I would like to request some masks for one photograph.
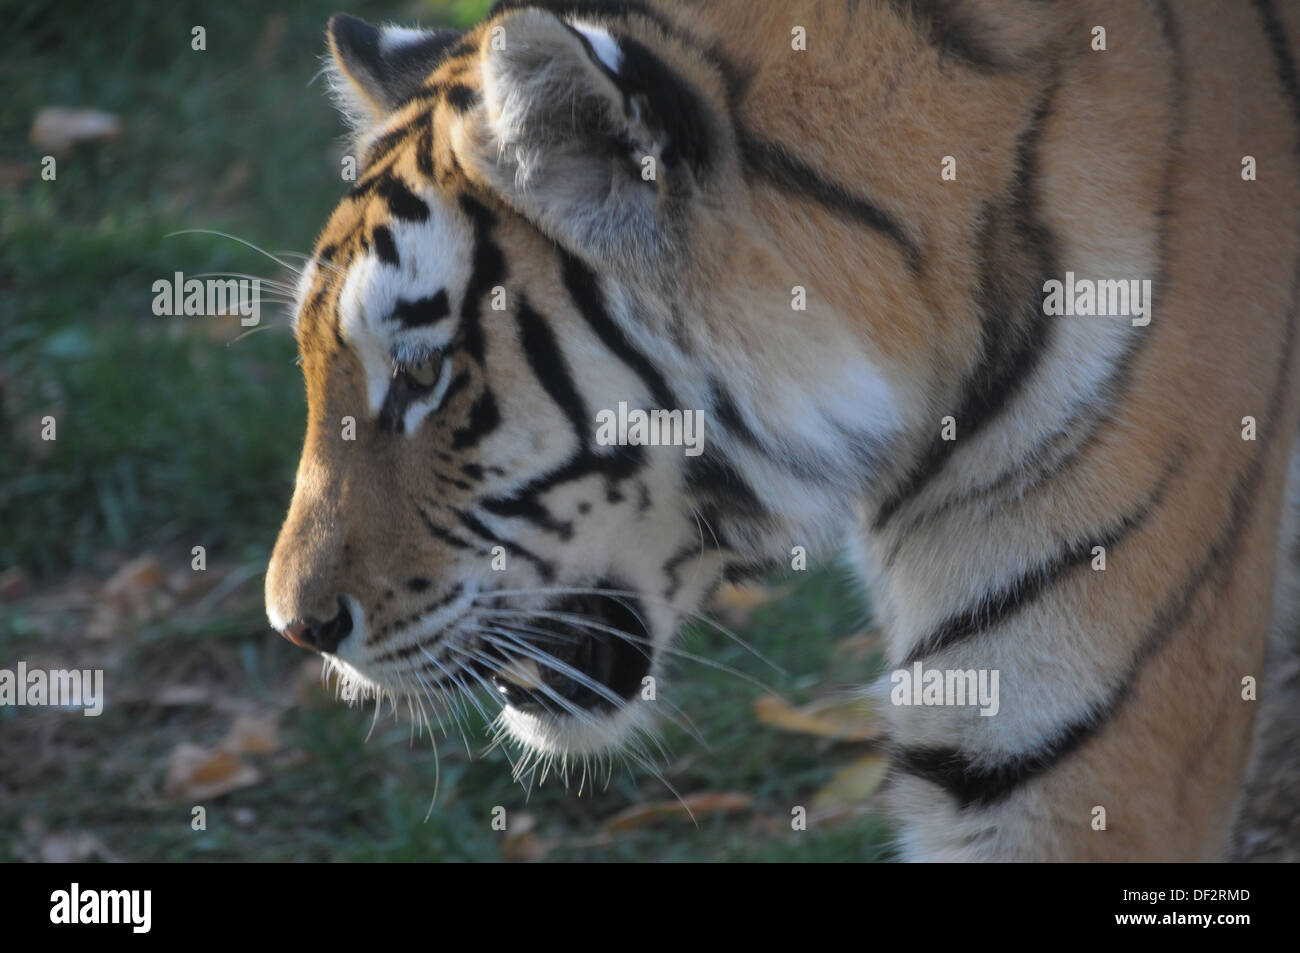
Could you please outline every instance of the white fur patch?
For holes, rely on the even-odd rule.
[[[390,25],[385,25],[380,32],[379,44],[381,55],[385,57],[402,47],[422,41],[430,36],[429,31]]]
[[[359,356],[367,373],[368,411],[377,415],[390,385],[395,358],[411,363],[449,346],[455,334],[458,309],[471,269],[472,243],[463,221],[430,189],[420,193],[430,212],[428,221],[417,223],[394,220],[387,223],[400,259],[396,267],[380,259],[375,250],[351,264],[339,300],[342,334]],[[406,328],[391,316],[400,302],[411,302],[441,293],[446,293],[451,314],[429,327]],[[406,415],[406,433],[411,433],[421,417],[440,404],[451,377],[446,366],[434,392],[411,406]]]
[[[592,24],[581,21],[574,21],[570,24],[589,42],[597,57],[607,68],[616,74],[620,71],[623,59],[623,54],[615,39],[605,30]]]

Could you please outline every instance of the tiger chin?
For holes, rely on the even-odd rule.
[[[904,858],[940,860],[1183,860],[1223,856],[1251,746],[1254,706],[1240,686],[1260,674],[1267,634],[1294,621],[1290,458],[1300,410],[1294,375],[1300,184],[1295,11],[1270,0],[1212,9],[1165,2],[870,3],[634,0],[506,0],[469,32],[376,28],[341,14],[328,24],[328,73],[359,167],[300,276],[294,323],[307,390],[309,420],[292,501],[265,578],[268,619],[289,640],[322,653],[351,689],[430,702],[487,690],[503,704],[497,727],[540,758],[583,760],[626,744],[661,718],[675,633],[723,580],[776,571],[796,545],[825,560],[846,552],[870,594],[895,669],[992,673],[993,705],[887,705],[892,769],[887,790]],[[673,441],[596,439],[600,422],[625,406],[663,415],[700,411],[706,424],[692,453]],[[1112,306],[1051,311],[1043,296],[1070,276],[1106,290]],[[1138,321],[1114,297],[1127,286],[1150,289]],[[1268,174],[1245,176],[1243,152]]]

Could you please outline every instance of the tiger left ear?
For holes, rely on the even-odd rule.
[[[482,36],[481,51],[482,98],[465,102],[452,129],[452,147],[472,177],[491,188],[556,239],[586,257],[609,264],[645,264],[666,244],[673,210],[692,194],[709,139],[705,111],[696,97],[645,47],[584,23],[570,24],[545,11],[523,10],[508,13]]]
[[[327,33],[331,58],[327,67],[331,77],[331,86],[346,121],[356,132],[362,132],[379,122],[418,91],[424,81],[462,34],[454,30],[427,31],[388,26],[378,28],[347,14],[335,14],[329,21]]]

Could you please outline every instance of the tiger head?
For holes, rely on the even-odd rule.
[[[724,578],[778,567],[798,545],[811,551],[854,516],[846,488],[862,484],[898,425],[894,387],[868,350],[872,338],[842,322],[791,307],[805,281],[766,238],[758,217],[772,214],[745,170],[744,151],[775,175],[799,175],[798,163],[743,138],[732,112],[743,77],[648,10],[606,18],[507,2],[470,33],[377,29],[342,15],[329,28],[332,85],[354,132],[356,176],[301,275],[295,325],[308,399],[307,430],[292,501],[265,578],[268,619],[288,639],[323,653],[347,683],[369,694],[422,697],[486,690],[503,702],[499,726],[535,752],[585,754],[606,749],[651,719],[674,632]],[[906,248],[884,237],[885,272],[907,273]]]

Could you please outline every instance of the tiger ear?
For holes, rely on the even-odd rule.
[[[584,23],[573,25],[538,9],[510,12],[483,34],[481,42],[482,97],[466,101],[452,131],[452,146],[469,172],[563,244],[591,258],[611,263],[646,260],[668,241],[665,225],[672,219],[672,207],[693,192],[708,140],[705,112],[698,98],[643,46]]]
[[[327,67],[332,92],[345,119],[354,131],[361,133],[378,123],[417,92],[424,81],[462,34],[454,30],[427,31],[388,26],[377,28],[357,18],[344,14],[335,14],[329,21],[327,33],[330,58]]]

